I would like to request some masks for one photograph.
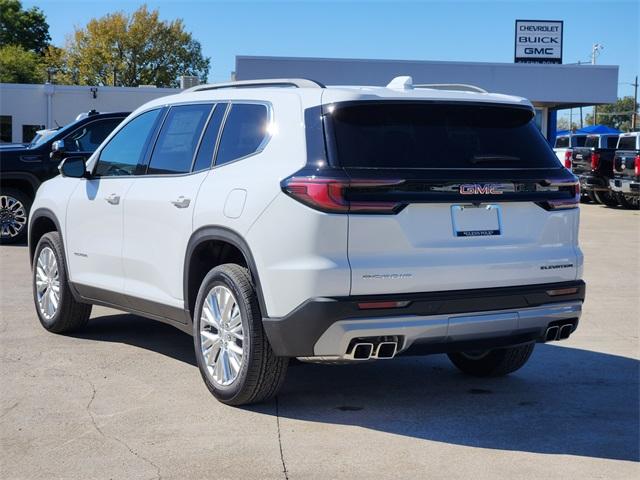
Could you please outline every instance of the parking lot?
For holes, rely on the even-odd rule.
[[[93,307],[93,320],[85,330],[72,336],[49,335],[39,324],[32,303],[27,247],[0,247],[1,342],[0,413],[0,474],[3,479],[40,478],[126,479],[177,478],[303,479],[359,478],[636,478],[639,473],[639,322],[640,212],[587,205],[582,207],[581,241],[586,260],[587,301],[579,330],[568,341],[538,346],[528,365],[508,378],[478,379],[463,376],[442,356],[400,358],[394,361],[348,366],[291,365],[284,391],[272,403],[237,409],[219,404],[205,388],[195,363],[191,338],[170,326],[104,308]]]

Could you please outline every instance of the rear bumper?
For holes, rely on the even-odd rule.
[[[459,349],[488,348],[532,341],[543,341],[549,324],[578,324],[585,295],[585,283],[580,280],[572,282],[428,293],[325,298],[310,299],[284,318],[264,318],[262,323],[276,355],[293,357],[325,357],[329,359],[344,359],[353,339],[367,337],[396,337],[399,351],[405,351],[413,346],[436,352]],[[361,310],[358,306],[359,302],[409,301],[405,308]],[[575,288],[575,293],[553,296],[548,291]]]
[[[597,191],[609,191],[609,178],[590,174],[585,174],[579,176],[580,187],[582,192]]]
[[[632,179],[620,178],[616,178],[609,181],[609,185],[612,191],[620,193],[635,195],[640,195],[640,182]]]

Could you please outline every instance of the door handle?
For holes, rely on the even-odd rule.
[[[190,204],[190,199],[183,196],[179,196],[176,200],[171,201],[172,204],[177,208],[187,208]]]
[[[105,196],[105,200],[109,203],[113,205],[118,205],[120,201],[120,196],[115,194],[116,193],[113,193],[106,197]]]

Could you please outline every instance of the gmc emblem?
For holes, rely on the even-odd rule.
[[[462,184],[459,188],[460,194],[465,195],[499,195],[504,192],[500,189],[500,185],[494,184]]]

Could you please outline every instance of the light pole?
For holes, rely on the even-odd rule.
[[[595,65],[597,56],[601,53],[599,52],[604,49],[604,46],[598,43],[594,43],[592,47],[591,62],[592,65]],[[594,125],[597,125],[597,105],[594,105],[594,111],[593,109],[594,115]]]

